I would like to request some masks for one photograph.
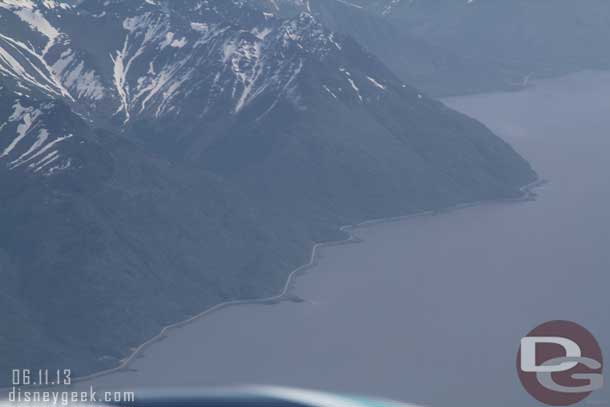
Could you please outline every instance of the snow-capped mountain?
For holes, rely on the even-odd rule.
[[[283,0],[251,0],[266,11],[288,16],[306,10],[335,31],[351,35],[388,65],[401,79],[434,95],[447,95],[521,88],[537,77],[553,76],[586,69],[607,69],[610,65],[610,58],[605,51],[607,39],[610,35],[610,3],[603,0],[590,0],[585,3],[570,0],[508,1],[478,0],[311,0],[305,1]]]
[[[536,177],[528,163],[481,124],[452,110],[402,81],[352,37],[331,31],[308,2],[296,2],[293,15],[264,8],[253,0],[0,0],[0,221],[5,231],[0,237],[0,297],[0,324],[14,327],[8,336],[0,336],[0,367],[72,367],[76,375],[116,365],[133,347],[157,333],[160,327],[189,316],[223,300],[272,294],[283,285],[286,274],[308,257],[313,241],[337,238],[339,225],[471,201],[517,196],[521,186]]]
[[[383,14],[390,14],[396,8],[412,0],[322,0],[328,4],[335,4],[361,10],[370,10],[375,12],[379,12]],[[295,10],[302,11],[306,11],[310,13],[314,13],[321,3],[319,0],[250,0],[256,2],[259,7],[265,7],[271,11],[275,11],[282,14],[294,12]]]
[[[368,103],[386,92],[402,92],[402,84],[393,77],[376,80],[377,72],[350,72],[353,63],[341,44],[344,39],[327,30],[307,12],[283,21],[268,13],[251,9],[242,1],[190,1],[160,2],[86,1],[77,6],[57,1],[3,1],[0,8],[4,28],[0,40],[0,73],[5,79],[5,87],[19,95],[61,100],[92,123],[111,123],[119,132],[140,121],[161,120],[166,124],[174,121],[180,124],[226,120],[245,112],[255,104],[259,120],[283,102],[298,109],[307,109],[306,92],[296,84],[315,66],[332,61],[334,75],[325,84],[316,84],[317,92],[345,102]],[[51,139],[35,136],[29,143],[19,134],[8,146],[35,149]],[[96,35],[82,35],[91,31],[103,33],[103,41]],[[16,122],[18,114],[11,111],[9,123]],[[72,136],[64,134],[56,136],[60,141]],[[22,103],[17,99],[13,104],[18,111]],[[14,131],[9,125],[4,131]],[[62,166],[67,168],[69,159]]]
[[[343,50],[333,33],[325,29],[309,14],[304,13],[291,20],[280,20],[268,13],[257,12],[245,6],[243,2],[176,2],[169,8],[166,3],[109,1],[104,3],[87,1],[76,8],[62,2],[50,1],[39,3],[28,1],[4,1],[1,7],[9,28],[2,37],[2,75],[13,79],[17,85],[74,103],[79,112],[92,116],[99,115],[100,105],[113,106],[110,114],[124,123],[142,117],[180,116],[181,112],[174,100],[189,98],[208,101],[208,107],[221,100],[232,105],[232,113],[238,113],[255,99],[272,93],[278,98],[287,97],[294,88],[291,82],[295,80],[308,57],[324,59]],[[85,36],[75,37],[75,33],[104,26],[108,32],[102,44],[98,38]],[[27,40],[21,42],[18,34],[26,32]],[[239,26],[235,25],[234,16],[240,16]],[[199,114],[203,116],[210,112],[204,108]],[[296,104],[297,95],[291,101]],[[349,85],[356,92],[357,87]],[[371,87],[371,83],[361,85]]]

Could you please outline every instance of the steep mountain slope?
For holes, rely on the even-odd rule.
[[[251,0],[267,11],[288,15],[304,10],[309,10],[333,30],[352,35],[387,64],[404,80],[434,95],[460,94],[501,89],[514,89],[526,85],[531,78],[558,75],[585,69],[607,69],[610,65],[610,58],[605,51],[606,41],[610,34],[610,4],[602,0],[593,0],[582,3],[567,0],[513,1],[489,0],[380,0],[373,1],[357,0],[315,0],[303,1],[281,0]]]
[[[272,257],[273,249],[281,246],[269,229],[262,229],[251,206],[243,204],[248,198],[213,175],[150,155],[124,138],[102,131],[92,132],[81,119],[64,106],[59,105],[47,110],[35,110],[37,127],[48,129],[50,139],[59,132],[73,134],[72,138],[47,148],[53,140],[33,152],[31,158],[43,149],[60,151],[54,163],[36,158],[17,167],[5,158],[0,176],[0,220],[4,232],[0,238],[0,297],[3,305],[0,320],[6,328],[0,336],[1,367],[5,372],[12,366],[37,367],[70,367],[81,374],[95,368],[112,366],[136,343],[154,335],[162,325],[184,318],[224,299],[270,292],[279,286],[288,259],[300,260],[299,252],[289,244],[282,245],[286,252]],[[308,244],[295,232],[293,244],[305,248]],[[17,145],[28,147],[33,140],[24,137]],[[12,134],[8,126],[1,134],[3,140]],[[18,97],[12,104],[26,103]]]
[[[116,364],[134,346],[156,333],[162,325],[182,319],[220,300],[266,295],[279,289],[288,271],[305,260],[314,241],[337,238],[339,225],[470,201],[518,196],[520,186],[536,178],[534,172],[520,156],[481,124],[451,110],[408,86],[351,38],[332,32],[306,11],[284,19],[259,10],[246,0],[98,1],[73,2],[0,0],[0,195],[0,220],[7,230],[0,239],[0,278],[9,283],[0,290],[0,321],[16,327],[0,336],[0,370],[14,366],[73,367],[76,375]]]

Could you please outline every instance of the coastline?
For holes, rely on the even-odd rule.
[[[89,381],[115,373],[128,370],[131,363],[136,359],[149,347],[165,338],[172,331],[184,327],[204,318],[213,313],[231,307],[245,305],[259,305],[276,304],[291,299],[289,295],[296,278],[302,275],[308,270],[316,266],[318,259],[318,252],[320,248],[340,245],[361,243],[362,239],[355,235],[355,230],[364,227],[372,226],[377,224],[404,221],[414,218],[426,216],[432,216],[478,206],[488,203],[526,202],[534,200],[536,196],[534,189],[548,183],[548,180],[538,178],[532,182],[521,187],[522,196],[514,198],[509,198],[458,204],[439,210],[429,210],[401,216],[373,219],[364,221],[357,224],[340,226],[339,231],[348,235],[345,239],[314,244],[312,248],[309,262],[298,267],[289,273],[281,292],[273,296],[258,299],[232,300],[217,304],[188,319],[171,324],[162,328],[159,334],[143,343],[133,350],[130,355],[123,359],[118,366],[84,376],[74,378],[73,383],[80,383]]]
[[[310,257],[308,262],[296,268],[289,273],[282,289],[277,295],[256,299],[232,300],[216,304],[189,318],[163,327],[159,333],[132,350],[128,356],[121,360],[117,366],[73,379],[73,384],[86,382],[116,373],[129,370],[131,364],[146,350],[154,344],[164,339],[173,331],[191,324],[204,318],[215,312],[231,307],[245,305],[264,305],[275,304],[292,299],[290,292],[297,278],[318,264],[318,252],[320,248],[348,244],[355,244],[364,241],[356,235],[355,231],[360,228],[372,226],[383,223],[397,222],[425,216],[433,216],[468,208],[480,206],[486,204],[514,202],[525,202],[535,200],[536,195],[534,189],[549,182],[538,178],[536,180],[519,188],[522,194],[520,197],[471,202],[459,204],[438,210],[429,210],[406,215],[368,220],[352,225],[344,225],[338,230],[346,234],[346,238],[334,241],[315,243],[312,248]],[[10,390],[10,387],[0,388],[0,391]]]

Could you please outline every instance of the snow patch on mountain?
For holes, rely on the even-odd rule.
[[[120,99],[120,105],[116,111],[117,114],[123,112],[125,117],[124,122],[129,121],[131,115],[130,100],[130,91],[128,77],[129,71],[134,61],[141,56],[146,48],[153,40],[157,39],[164,34],[167,36],[166,25],[160,18],[150,13],[146,13],[139,16],[126,18],[123,23],[123,28],[129,32],[125,36],[122,49],[115,51],[115,55],[110,56],[113,63],[113,75],[115,87]]]
[[[71,95],[56,76],[51,68],[46,61],[43,55],[38,54],[35,49],[21,42],[0,33],[0,75],[11,77],[20,83],[23,82],[47,94],[66,97],[72,99]]]
[[[98,74],[92,69],[87,69],[83,60],[79,58],[72,49],[66,49],[60,56],[51,67],[55,75],[70,92],[76,99],[89,99],[97,101],[103,99],[106,93],[105,89]]]
[[[31,30],[38,32],[47,38],[47,43],[42,52],[44,56],[54,44],[55,40],[60,36],[60,32],[50,23],[39,9],[37,4],[29,0],[0,0],[0,8],[11,10],[18,17],[29,26]],[[63,8],[69,7],[68,5],[50,0],[46,0],[41,3],[46,8],[52,9],[63,5]]]
[[[44,109],[49,107],[36,108],[32,106],[24,106],[18,99],[12,107],[12,113],[0,128],[0,161],[4,161],[9,170],[15,170],[22,167],[31,172],[46,175],[52,175],[71,166],[72,160],[67,157],[63,157],[58,147],[66,140],[73,138],[72,134],[64,135],[57,137],[52,136],[45,124],[45,113]]]
[[[369,76],[367,76],[367,78],[372,84],[378,88],[383,89],[381,90],[386,90],[386,86],[385,86],[380,83],[375,79]]]
[[[244,114],[251,106],[260,120],[283,104],[301,111],[309,108],[308,77],[303,74],[307,69],[335,72],[340,61],[345,61],[347,46],[343,37],[324,28],[315,16],[305,11],[292,18],[284,19],[250,8],[247,1],[237,0],[225,1],[213,0],[180,3],[175,10],[168,2],[157,2],[108,0],[103,2],[89,2],[89,9],[80,8],[64,9],[56,2],[43,6],[32,3],[31,11],[55,10],[58,17],[63,13],[73,20],[112,28],[113,34],[100,50],[86,48],[87,40],[69,38],[68,30],[48,33],[53,45],[51,52],[36,51],[31,45],[6,36],[0,36],[0,75],[9,76],[25,90],[36,88],[46,94],[69,103],[73,110],[88,120],[95,120],[101,117],[116,124],[118,128],[127,130],[131,124],[141,120],[174,119],[197,120]],[[14,146],[4,145],[4,150],[10,147],[11,163],[16,168],[32,164],[33,156],[55,165],[63,162],[61,149],[44,150],[44,157],[37,154],[51,143],[61,143],[67,139],[43,126],[36,127],[34,120],[21,117],[22,131],[5,124],[1,132],[13,131],[17,136],[6,138],[16,142]],[[341,77],[327,77],[315,87],[335,100],[370,103],[372,92],[386,91],[390,85],[377,71],[367,75],[350,65],[350,70],[341,67]],[[295,5],[310,7],[309,2],[295,1]],[[325,64],[336,69],[323,68]]]

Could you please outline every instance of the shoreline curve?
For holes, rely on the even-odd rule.
[[[357,224],[340,226],[339,231],[348,235],[345,239],[326,242],[315,243],[312,248],[309,262],[298,267],[289,273],[282,289],[278,294],[268,297],[256,299],[232,300],[216,304],[189,318],[163,327],[159,333],[133,349],[129,355],[121,360],[117,366],[80,377],[76,377],[72,380],[72,384],[86,382],[115,373],[128,370],[133,361],[137,359],[144,351],[154,344],[164,339],[173,331],[191,324],[215,312],[231,307],[245,305],[261,305],[276,304],[291,299],[290,292],[297,278],[308,270],[316,266],[318,258],[318,250],[323,247],[360,243],[363,240],[354,233],[356,229],[383,223],[403,221],[419,217],[435,215],[478,206],[488,203],[519,202],[525,202],[535,200],[536,194],[533,190],[549,182],[543,179],[538,179],[533,182],[521,187],[520,190],[522,194],[520,197],[481,201],[459,204],[438,210],[428,210],[407,215],[367,220]],[[0,391],[10,390],[10,387],[0,388]]]

